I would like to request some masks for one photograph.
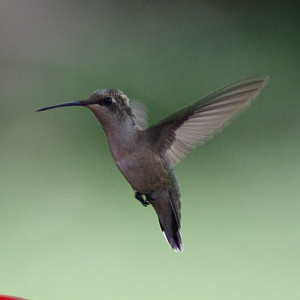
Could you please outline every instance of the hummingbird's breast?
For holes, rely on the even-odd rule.
[[[133,150],[128,152],[119,159],[115,160],[116,164],[120,170],[123,175],[127,180],[135,191],[145,194],[153,192],[162,190],[166,185],[169,180],[169,174],[167,170],[163,161],[158,154],[154,153],[150,146],[145,145],[137,144]]]
[[[169,180],[169,174],[163,160],[158,153],[153,150],[150,143],[145,135],[143,130],[138,129],[132,125],[129,119],[126,119],[121,126],[117,124],[114,128],[112,125],[104,127],[112,155],[117,166],[123,175],[135,191],[144,194],[150,193],[154,191],[161,191]]]

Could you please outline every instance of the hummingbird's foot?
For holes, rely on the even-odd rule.
[[[142,194],[138,192],[135,193],[135,198],[142,203],[142,205],[146,207],[147,206],[151,203],[150,202],[148,197],[146,194],[146,200],[144,199]]]

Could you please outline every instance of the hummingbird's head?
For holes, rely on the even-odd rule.
[[[90,96],[83,100],[73,102],[69,102],[52,106],[47,107],[37,110],[42,111],[54,108],[70,106],[85,106],[92,111],[103,126],[110,124],[122,124],[122,121],[127,120],[132,120],[133,125],[135,117],[129,105],[129,98],[122,92],[118,90],[110,88],[110,89],[99,90],[92,93]]]
[[[118,90],[110,88],[111,89],[100,90],[93,92],[89,97],[82,101],[83,105],[87,106],[95,115],[100,122],[104,125],[106,123],[118,122],[120,124],[124,120],[128,118],[134,120],[134,115],[130,107],[129,102],[129,98],[122,92]]]

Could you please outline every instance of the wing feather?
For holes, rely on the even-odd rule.
[[[146,129],[148,126],[148,117],[147,113],[148,109],[146,105],[142,102],[138,100],[130,100],[130,105],[134,115],[136,116],[136,121],[137,125],[143,129]]]
[[[157,124],[148,128],[146,131],[153,145],[157,150],[166,160],[170,166],[174,166],[193,148],[204,143],[222,130],[237,114],[248,106],[266,84],[268,80],[268,76],[259,76],[246,79],[226,86],[216,91],[193,103],[178,110]]]

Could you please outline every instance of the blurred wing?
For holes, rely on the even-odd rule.
[[[148,117],[147,113],[148,109],[146,105],[142,102],[137,100],[130,100],[130,105],[132,110],[136,117],[136,122],[142,129],[146,129],[148,126]]]
[[[218,133],[243,109],[247,107],[254,98],[266,84],[268,80],[268,76],[259,76],[250,78],[230,84],[216,91],[193,103],[178,110],[157,124],[147,129],[148,137],[158,152],[162,154],[170,166],[176,165],[192,149],[197,145],[201,145]]]

